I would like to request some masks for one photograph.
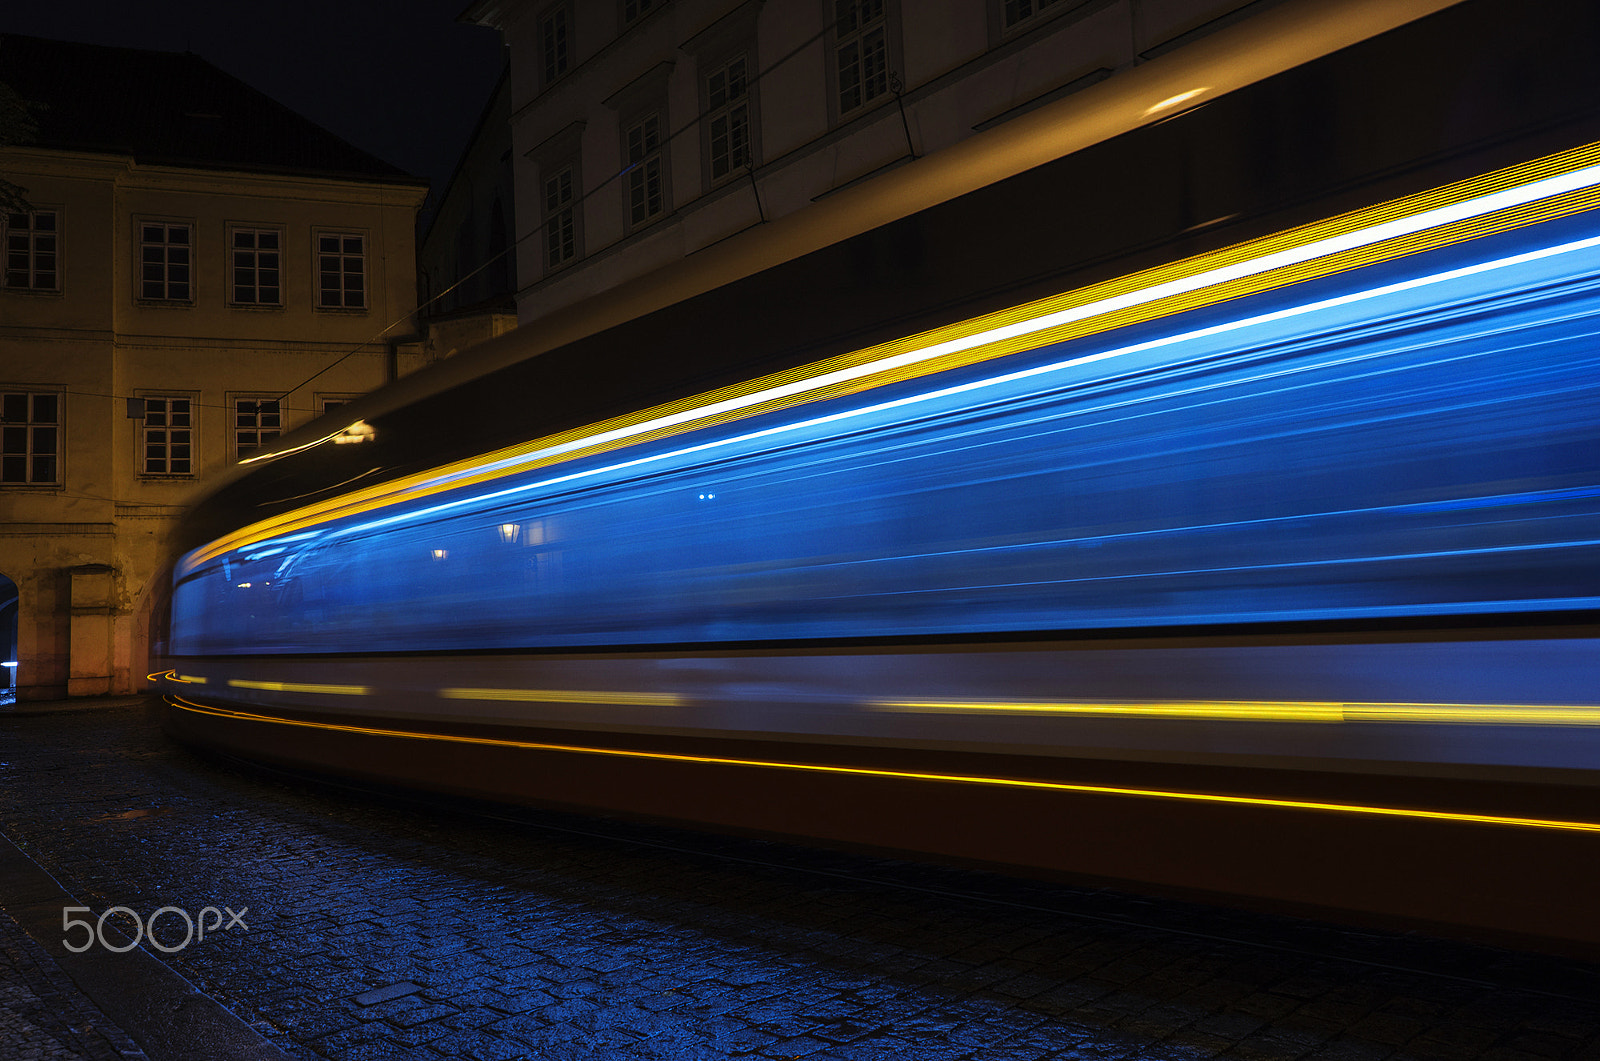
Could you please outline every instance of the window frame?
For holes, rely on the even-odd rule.
[[[286,234],[282,226],[239,222],[228,224],[226,228],[226,254],[227,300],[230,307],[248,309],[281,309],[285,307],[284,274]],[[242,301],[238,299],[239,284],[238,279],[238,257],[242,249],[237,244],[237,236],[246,232],[257,238],[268,233],[276,237],[277,247],[270,252],[276,255],[277,284],[273,285],[277,293],[276,301]],[[258,245],[247,249],[253,254],[254,263],[251,267],[257,277],[253,286],[259,291],[264,285],[260,283],[259,275],[263,268],[260,262],[261,249]]]
[[[60,206],[53,205],[0,213],[0,250],[5,256],[0,262],[0,291],[39,294],[58,294],[62,292],[63,226],[63,212]],[[15,271],[11,265],[12,241],[19,234],[26,240],[26,249],[21,252],[26,255],[28,284],[14,285],[9,282]],[[52,286],[42,286],[34,282],[35,273],[50,272],[54,278]],[[42,215],[50,215],[52,226],[44,235],[34,222]],[[53,270],[40,269],[36,263],[43,253],[54,257]],[[20,231],[13,228],[13,219],[18,216],[27,218],[28,226]],[[54,241],[54,249],[41,251],[37,245],[41,237]]]
[[[370,235],[367,230],[358,228],[318,228],[313,230],[311,246],[312,274],[314,278],[314,306],[319,312],[368,313],[371,307],[370,278]],[[325,252],[322,247],[322,241],[328,238],[338,239],[339,249],[330,253],[340,259],[339,272],[341,301],[337,304],[330,304],[325,300],[328,289],[323,285]],[[350,305],[343,299],[350,288],[345,281],[349,274],[344,267],[349,258],[357,258],[361,264],[361,305]],[[359,255],[351,255],[345,248],[345,240],[358,239],[362,242]]]
[[[538,258],[540,276],[548,276],[583,259],[585,255],[584,240],[585,229],[584,218],[586,204],[582,181],[582,139],[586,123],[580,120],[571,123],[536,147],[526,152],[524,157],[536,167],[536,202],[539,207],[537,237],[535,248]],[[574,254],[555,266],[550,263],[546,188],[548,179],[564,169],[571,171],[573,197],[571,202]]]
[[[194,219],[162,216],[141,216],[134,219],[136,258],[134,281],[136,303],[153,306],[191,307],[197,304],[199,271],[195,264],[198,233],[198,227]],[[147,240],[147,228],[160,227],[163,231],[163,239],[158,243]],[[172,250],[178,247],[185,248],[187,261],[182,263],[170,260]],[[171,240],[172,231],[182,229],[187,235],[186,243],[178,244]],[[147,279],[148,267],[159,264],[162,274],[159,280]],[[160,262],[149,261],[149,248],[164,248]],[[175,269],[185,270],[186,280],[174,280],[171,273]],[[150,294],[146,284],[159,283],[162,294]],[[182,295],[173,295],[170,290],[180,282],[186,289]]]
[[[746,0],[685,42],[680,48],[694,58],[697,105],[699,109],[699,153],[701,194],[705,194],[734,183],[760,167],[762,156],[759,37],[758,21],[762,6],[761,0]],[[742,164],[730,164],[727,173],[715,174],[716,158],[713,130],[717,118],[743,107],[746,122],[745,159]],[[714,109],[711,87],[713,76],[724,71],[735,61],[744,63],[744,90],[742,96],[726,99]]]
[[[1004,41],[1029,33],[1036,28],[1061,16],[1076,11],[1081,13],[1085,0],[991,0],[988,4],[988,17],[991,46],[997,46]],[[1013,22],[1007,23],[1007,7],[1027,3],[1032,9],[1030,13],[1019,17]]]
[[[741,178],[758,165],[759,113],[756,97],[756,83],[752,75],[755,68],[755,54],[752,40],[750,46],[725,50],[714,63],[702,65],[699,80],[702,120],[702,154],[705,176],[705,186],[707,191]],[[716,124],[719,119],[728,118],[741,111],[744,118],[743,159],[738,158],[732,149],[725,173],[717,174],[716,167],[718,158]],[[721,104],[717,104],[712,89],[712,80],[716,75],[725,73],[735,62],[743,65],[743,90],[738,96],[725,98]]]
[[[626,232],[640,231],[671,213],[667,171],[670,159],[665,132],[665,104],[659,107],[642,108],[625,121],[619,123],[623,166],[624,221]],[[652,195],[650,190],[652,173],[656,187],[654,197],[660,201],[656,209],[650,210]],[[640,133],[639,157],[635,159],[633,139],[636,131]],[[642,197],[645,211],[641,217],[635,209],[635,200]],[[654,125],[654,142],[650,141],[646,125]]]
[[[631,236],[673,215],[671,132],[668,85],[675,61],[665,60],[654,65],[604,101],[604,105],[615,111],[617,118],[616,134],[619,151],[620,172],[618,182],[622,208],[623,232]],[[648,187],[652,171],[658,182],[660,208],[636,221],[633,208],[634,193],[641,177],[644,181],[646,204],[650,198]],[[655,124],[655,145],[644,149],[635,161],[630,145],[631,134],[652,120]],[[646,167],[635,175],[640,166]]]
[[[566,77],[576,65],[574,61],[574,38],[575,20],[572,0],[558,0],[539,9],[535,16],[534,23],[537,46],[537,70],[539,87],[542,91]],[[552,59],[551,20],[558,18],[561,23],[561,39],[556,46],[560,51],[560,69],[551,71]]]
[[[622,31],[626,31],[638,25],[652,14],[668,6],[669,0],[618,0],[618,25]]]
[[[828,90],[826,94],[831,125],[843,124],[871,111],[895,96],[894,86],[902,66],[899,0],[829,0],[827,11],[829,17],[827,59]],[[883,78],[881,91],[867,96],[864,92],[861,99],[847,108],[843,97],[842,78],[843,73],[842,52],[848,46],[858,43],[881,26],[883,36]],[[882,5],[881,20],[875,18],[870,24],[859,24],[844,33],[840,32],[839,4],[857,6],[874,1]]]
[[[564,268],[582,256],[578,219],[581,214],[581,196],[577,194],[578,182],[576,160],[570,160],[548,176],[541,168],[541,227],[543,239],[543,272],[548,273]],[[565,177],[566,198],[552,204],[551,184],[558,182]],[[558,257],[553,253],[559,246],[564,252]],[[553,219],[561,224],[560,228],[552,226]]]
[[[361,395],[345,393],[318,393],[316,397],[317,413],[318,417],[326,415],[333,409],[349,405]]]
[[[7,490],[24,489],[59,489],[64,486],[66,393],[64,388],[23,384],[0,387],[0,486]],[[36,419],[36,399],[46,397],[54,402],[54,418],[50,420]],[[15,408],[15,397],[25,398],[24,419],[15,421],[8,418],[8,407]],[[48,455],[34,445],[40,431],[52,432],[52,444]],[[50,459],[53,479],[34,478],[40,458]],[[8,477],[13,459],[21,459],[22,478]],[[19,431],[23,448],[12,452]]]
[[[254,392],[230,392],[228,396],[230,453],[235,463],[262,451],[273,441],[281,437],[287,430],[286,417],[282,395]],[[262,406],[270,404],[275,407],[271,414],[277,418],[276,426],[265,425],[262,421],[264,411]],[[255,406],[252,412],[256,422],[248,425],[240,423],[240,417],[245,414],[242,408],[246,403]],[[241,444],[241,433],[248,430],[256,433],[256,444],[247,448]],[[262,433],[271,430],[271,434],[263,440]]]
[[[140,390],[135,393],[144,403],[145,414],[136,427],[139,441],[137,449],[137,477],[146,480],[183,480],[196,478],[199,473],[198,422],[199,407],[198,392],[169,390]],[[164,447],[164,468],[156,470],[150,468],[150,451],[152,432],[160,432],[162,437],[158,444]],[[174,470],[172,448],[179,445],[188,445],[188,470]],[[186,424],[178,425],[171,422],[177,414],[168,403],[176,401],[188,403],[184,414],[189,418]],[[151,425],[152,403],[163,403],[162,412],[167,422],[157,425]],[[183,443],[171,437],[171,433],[179,430],[187,431],[188,437]]]

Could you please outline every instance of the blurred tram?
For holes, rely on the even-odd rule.
[[[635,815],[1327,912],[1592,954],[1600,951],[1593,887],[1600,864],[1600,199],[1600,12],[1588,3],[1461,3],[1165,118],[1116,76],[1084,92],[1151,117],[1059,159],[547,351],[527,328],[382,390],[255,458],[193,510],[179,531],[155,660],[176,736],[274,763],[451,793]],[[1205,49],[1155,60],[1200,85],[1253,48],[1248,22]]]

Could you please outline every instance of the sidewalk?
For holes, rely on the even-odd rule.
[[[11,698],[12,693],[8,690],[0,693],[0,719],[11,717],[27,717],[67,712],[73,712],[141,706],[158,695],[154,692],[114,696],[80,697],[55,700],[39,700],[17,701]]]
[[[7,1056],[30,1061],[132,1061],[147,1057],[124,1032],[103,1015],[37,943],[0,907],[0,1044]]]
[[[207,997],[148,950],[111,929],[106,933],[120,949],[73,952],[62,938],[62,910],[86,907],[8,836],[9,823],[0,820],[0,1057],[33,1061],[283,1061],[283,1055],[211,998]],[[7,719],[146,708],[155,701],[151,694],[0,704],[0,776],[13,753]]]
[[[38,942],[31,937],[7,910],[14,897],[0,893],[0,1041],[9,1056],[30,1061],[131,1061],[148,1057],[131,1038],[106,1017]],[[144,703],[144,697],[107,697],[15,703],[10,690],[0,691],[0,719],[72,711],[134,706]],[[0,730],[0,752],[4,747],[4,733]]]

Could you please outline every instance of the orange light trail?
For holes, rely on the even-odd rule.
[[[786,770],[823,774],[885,778],[1202,803],[1255,806],[1379,817],[1518,827],[1573,832],[1600,833],[1600,823],[1403,808],[1111,786],[806,763],[796,763],[585,746],[431,733],[284,718],[199,705],[170,695],[166,701],[178,709],[224,719],[400,739],[437,741],[484,746],[646,760]]]

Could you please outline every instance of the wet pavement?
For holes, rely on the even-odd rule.
[[[16,845],[13,876],[0,871],[0,1057],[392,1058],[748,1058],[1148,1061],[1213,1058],[1337,1061],[1600,1061],[1600,967],[1591,964],[904,863],[552,813],[504,810],[494,816],[306,784],[194,755],[163,737],[150,704],[133,702],[91,711],[0,714],[0,831]],[[131,938],[156,912],[152,938],[118,956]],[[64,929],[56,906],[89,908],[66,916],[90,923]]]

